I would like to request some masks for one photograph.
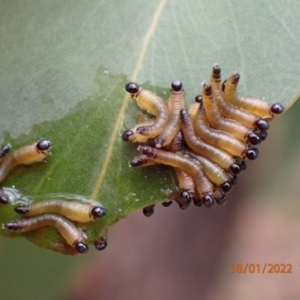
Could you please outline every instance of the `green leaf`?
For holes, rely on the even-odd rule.
[[[107,210],[107,217],[87,225],[86,231],[89,243],[102,235],[109,226],[133,212],[146,206],[167,199],[176,186],[172,171],[164,167],[132,169],[128,167],[128,161],[137,154],[136,146],[123,142],[120,137],[122,132],[134,124],[139,110],[124,89],[125,82],[134,81],[166,98],[170,84],[173,79],[183,80],[188,104],[200,92],[201,82],[208,79],[212,65],[218,62],[222,68],[224,79],[237,69],[241,74],[239,93],[266,99],[271,102],[280,102],[288,107],[299,98],[300,58],[299,50],[300,22],[298,16],[300,5],[298,1],[292,0],[284,5],[278,0],[270,2],[253,1],[249,2],[233,1],[146,1],[130,0],[125,2],[115,1],[35,1],[2,1],[0,15],[1,33],[0,62],[1,112],[1,143],[11,143],[14,149],[43,137],[50,139],[53,144],[53,154],[46,165],[18,168],[4,183],[5,187],[15,186],[21,193],[39,201],[56,192],[58,197],[73,194],[99,200]],[[25,235],[39,246],[56,250],[56,243],[63,241],[55,230],[45,229]],[[0,208],[0,223],[19,218],[9,204]],[[5,230],[1,230],[1,235],[11,235]]]

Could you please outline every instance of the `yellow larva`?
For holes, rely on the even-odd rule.
[[[279,103],[271,104],[264,100],[253,98],[240,96],[237,92],[237,87],[240,77],[239,73],[235,73],[229,77],[225,84],[224,91],[226,98],[230,103],[251,113],[252,113],[261,118],[269,118],[273,119],[275,114],[280,114],[284,112],[284,107]]]
[[[154,142],[156,148],[160,148],[165,146],[169,144],[173,139],[176,134],[180,128],[180,119],[179,114],[180,110],[185,107],[184,90],[182,88],[182,83],[179,81],[173,81],[171,85],[172,88],[170,92],[170,96],[167,103],[168,107],[169,116],[169,120],[166,126],[158,137],[155,138]]]
[[[224,92],[222,91],[221,74],[221,70],[219,66],[215,64],[212,70],[210,79],[210,83],[214,91],[216,96],[215,98],[220,111],[223,116],[227,118],[232,119],[252,129],[256,128],[263,131],[268,130],[270,126],[268,121],[258,117],[251,113],[236,107],[231,104],[227,101],[226,101]]]
[[[196,185],[196,188],[201,200],[206,207],[211,207],[214,202],[213,191],[213,186],[204,174],[202,168],[200,164],[196,165],[194,161],[183,156],[173,153],[153,148],[146,146],[139,146],[139,150],[145,155],[149,157],[156,162],[182,169],[183,171],[192,176],[193,179]]]
[[[25,146],[15,151],[9,155],[5,156],[0,166],[0,184],[8,176],[12,169],[21,164],[27,165],[45,160],[45,157],[50,153],[51,141],[44,139],[42,139],[37,142],[31,145]]]
[[[83,231],[77,228],[72,222],[61,216],[54,214],[46,214],[26,219],[13,221],[3,224],[2,227],[9,230],[16,232],[26,232],[30,231],[35,230],[42,227],[48,226],[56,228],[65,240],[67,244],[75,248],[80,253],[85,253],[88,251],[88,247],[86,243],[86,236]]]
[[[147,136],[149,138],[153,138],[159,135],[165,127],[168,121],[168,111],[167,107],[164,102],[163,99],[148,90],[144,90],[143,88],[132,82],[126,84],[125,88],[137,102],[140,107],[156,117],[155,121],[152,125],[144,126],[140,126],[136,129],[136,133]]]
[[[203,104],[199,103],[199,108],[197,114],[194,119],[194,128],[196,133],[202,140],[227,152],[234,156],[237,156],[243,158],[247,157],[249,159],[253,160],[257,158],[259,153],[258,148],[249,148],[242,142],[235,137],[223,131],[218,130],[214,129],[209,126],[206,118],[205,111]]]
[[[23,216],[31,217],[49,213],[55,213],[63,216],[69,219],[77,222],[86,223],[91,221],[102,217],[106,215],[105,209],[100,205],[75,202],[71,202],[59,200],[47,200],[28,205],[21,205],[14,208],[16,212],[25,215]]]
[[[202,101],[205,108],[206,116],[210,126],[216,129],[224,131],[236,137],[240,140],[244,142],[246,141],[251,143],[255,145],[261,142],[260,137],[251,130],[245,126],[233,120],[225,118],[222,116],[217,105],[214,92],[212,88],[208,83],[204,82],[203,85]]]

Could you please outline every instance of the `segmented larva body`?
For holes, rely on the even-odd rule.
[[[209,203],[213,204],[214,200],[212,193],[213,187],[211,183],[204,174],[201,165],[196,166],[194,162],[187,158],[173,153],[157,149],[146,146],[139,146],[139,150],[145,155],[149,157],[153,160],[157,162],[179,168],[191,175],[196,184],[196,188],[201,200],[205,203],[203,204]]]
[[[227,118],[232,119],[242,124],[251,129],[268,130],[270,125],[266,120],[262,119],[251,113],[237,107],[231,104],[226,100],[224,92],[222,90],[221,74],[221,70],[219,66],[215,64],[212,70],[210,79],[210,83],[213,89],[214,89],[215,97],[218,107],[223,117]]]
[[[5,180],[5,179],[14,168],[18,165],[22,164],[27,165],[31,164],[45,160],[45,157],[50,153],[51,141],[44,139],[42,139],[37,142],[31,145],[25,146],[15,151],[9,155],[5,156],[0,166],[0,183]]]
[[[67,243],[69,245],[76,248],[79,253],[85,253],[88,251],[88,247],[86,243],[86,236],[82,230],[77,228],[72,222],[65,218],[61,216],[54,214],[46,214],[26,219],[13,221],[3,224],[3,228],[16,232],[26,232],[38,229],[44,227],[48,226],[56,228],[59,233],[60,233]]]
[[[150,91],[149,90],[145,90],[141,87],[134,83],[130,82],[131,83],[127,83],[125,87],[126,91],[130,93],[133,99],[135,99],[137,103],[140,107],[156,117],[155,121],[152,125],[144,126],[140,126],[136,129],[136,133],[144,135],[148,137],[148,138],[152,138],[158,136],[162,131],[165,127],[168,121],[169,116],[168,115],[168,111],[167,107],[164,102],[164,100]]]
[[[91,204],[75,202],[70,202],[59,200],[47,200],[28,205],[21,205],[16,207],[15,210],[18,213],[22,214],[27,217],[31,217],[51,213],[55,213],[63,216],[69,219],[77,222],[86,223],[97,219],[102,217],[106,215],[105,209],[100,205]]]
[[[190,118],[187,111],[183,109],[180,113],[182,125],[182,129],[185,140],[187,144],[193,151],[206,157],[220,166],[226,170],[231,170],[232,165],[235,165],[236,163],[235,159],[228,153],[224,151],[205,143],[199,137],[195,135],[194,129]]]
[[[259,153],[257,148],[248,148],[245,144],[235,137],[223,131],[218,130],[211,128],[208,124],[206,117],[205,110],[203,105],[199,103],[199,106],[197,114],[194,119],[194,125],[195,133],[204,141],[218,148],[222,149],[227,152],[233,156],[235,156],[243,158],[256,159]]]
[[[158,137],[154,140],[156,148],[160,148],[170,144],[176,134],[180,128],[180,119],[179,114],[180,110],[185,107],[184,90],[182,88],[182,83],[179,81],[173,81],[171,85],[172,88],[170,92],[170,96],[167,103],[169,115],[169,120],[162,132]]]
[[[240,77],[239,73],[235,73],[229,77],[225,84],[224,91],[226,98],[232,104],[243,109],[261,118],[268,118],[273,119],[274,115],[283,113],[284,107],[280,103],[272,104],[269,103],[264,100],[253,98],[240,96],[237,92],[237,87]]]
[[[249,142],[254,145],[259,144],[261,141],[259,136],[245,126],[233,120],[225,118],[222,116],[217,105],[212,87],[208,83],[204,82],[203,85],[202,101],[206,112],[206,116],[210,126],[216,129],[224,131],[234,136],[240,140],[244,142]]]

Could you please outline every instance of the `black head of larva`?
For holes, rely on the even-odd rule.
[[[171,200],[166,201],[162,202],[162,205],[165,207],[170,207],[168,206],[172,205],[173,201]]]
[[[126,91],[131,94],[134,94],[138,92],[139,88],[139,87],[136,83],[132,82],[130,82],[126,84],[125,87]]]
[[[221,187],[223,192],[226,193],[230,192],[232,188],[232,183],[228,182],[224,182]]]
[[[260,132],[260,137],[262,141],[266,140],[268,135],[268,132],[265,130],[264,130]]]
[[[188,191],[184,190],[180,192],[179,201],[179,203],[183,206],[180,208],[184,209],[188,208],[189,205],[192,200],[192,197]]]
[[[98,241],[94,242],[94,247],[95,245],[96,250],[100,251],[104,250],[107,246],[107,241],[105,240],[101,240],[100,242]]]
[[[221,73],[221,69],[219,65],[218,64],[214,64],[213,69],[213,73],[214,75],[219,76]]]
[[[28,212],[29,210],[29,206],[27,205],[20,205],[16,207],[15,206],[15,210],[14,208],[15,212],[16,212],[20,214],[24,214]]]
[[[250,160],[254,160],[258,157],[259,153],[259,150],[256,148],[249,148],[246,152],[245,154],[248,159]]]
[[[51,141],[50,141],[46,139],[42,139],[40,140],[39,140],[36,147],[37,147],[37,149],[41,151],[48,150],[52,145]]]
[[[202,104],[202,95],[197,95],[194,100],[196,102]]]
[[[95,206],[91,211],[91,215],[92,215],[94,219],[97,219],[102,217],[106,215],[106,211],[103,207],[99,206]]]
[[[154,206],[156,205],[149,205],[151,206],[144,207],[143,210],[143,214],[148,217],[150,217],[154,212]]]
[[[172,80],[171,86],[172,90],[176,92],[178,92],[182,90],[182,82],[178,80],[174,80],[173,82]]]
[[[124,131],[122,135],[122,139],[125,141],[128,141],[130,136],[132,136],[134,134],[131,130],[128,130]]]
[[[231,172],[236,175],[240,174],[242,171],[241,166],[237,163],[233,163],[230,168]]]
[[[257,145],[261,143],[261,139],[259,135],[253,132],[252,132],[250,133],[249,133],[247,138],[250,144],[251,143],[253,145]]]
[[[216,198],[215,201],[216,199],[217,204],[222,205],[224,205],[225,204],[227,199],[225,194],[223,192],[220,198]]]
[[[284,107],[283,105],[279,103],[276,103],[272,105],[271,108],[271,112],[275,114],[279,114],[283,113],[285,108]]]
[[[255,123],[256,128],[262,131],[264,130],[268,130],[270,127],[270,126],[269,122],[263,119],[258,119]]]
[[[9,203],[9,199],[8,196],[3,193],[1,193],[0,196],[0,203],[4,204],[8,204]]]
[[[2,151],[3,155],[3,156],[8,153],[11,147],[11,145],[9,144],[7,144],[3,146],[0,148],[0,155]]]
[[[80,254],[86,253],[88,252],[88,248],[87,244],[86,244],[82,242],[77,242],[79,243],[76,243],[75,247],[78,253],[82,253]]]
[[[203,205],[208,208],[211,208],[214,203],[214,197],[213,197],[210,195],[205,195],[202,200],[203,201]]]

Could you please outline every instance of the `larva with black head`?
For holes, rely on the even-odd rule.
[[[222,168],[226,170],[231,171],[235,174],[239,174],[241,171],[238,164],[237,164],[235,159],[230,154],[211,145],[207,144],[203,141],[197,136],[195,134],[191,119],[187,111],[184,108],[180,113],[182,125],[182,129],[185,140],[188,146],[195,152],[204,156],[217,164]]]
[[[94,241],[94,245],[96,249],[96,250],[100,251],[104,250],[107,246],[107,238],[106,234],[103,236],[102,236],[96,240]]]
[[[176,153],[180,153],[191,158],[196,160],[202,166],[204,173],[210,181],[220,187],[224,192],[228,192],[231,190],[232,186],[233,175],[225,171],[216,164],[210,160],[183,147],[183,134],[179,131],[175,137],[171,144],[171,151]]]
[[[264,100],[253,98],[240,96],[237,92],[237,87],[240,77],[239,73],[235,73],[230,76],[224,85],[224,91],[226,98],[230,103],[251,113],[261,118],[273,119],[275,115],[280,114],[284,112],[284,106],[279,103],[271,104]]]
[[[27,165],[35,163],[44,161],[47,155],[51,153],[50,150],[51,145],[52,145],[50,141],[46,139],[42,139],[37,142],[31,145],[25,146],[4,157],[4,158],[0,166],[0,183],[4,181],[11,171],[18,165],[22,164]]]
[[[7,144],[0,147],[0,162],[5,155],[6,157],[6,155],[9,151],[11,147],[11,145],[9,144]]]
[[[224,131],[234,136],[240,140],[244,142],[248,142],[254,145],[258,145],[261,141],[259,136],[255,133],[245,126],[233,120],[229,119],[223,117],[220,112],[216,102],[214,92],[212,88],[208,83],[204,82],[203,85],[202,101],[205,108],[206,116],[210,126],[216,129]]]
[[[64,216],[70,220],[78,222],[85,223],[98,219],[106,215],[106,212],[103,206],[94,204],[83,203],[75,202],[71,202],[59,200],[47,200],[28,205],[20,205],[15,207],[15,211],[20,214],[22,214],[27,217],[31,217],[51,213],[55,213]]]
[[[227,118],[232,119],[242,124],[251,129],[268,130],[270,126],[268,121],[258,117],[255,115],[245,110],[239,108],[231,104],[227,101],[224,93],[222,89],[221,76],[221,69],[218,64],[215,64],[212,70],[210,80],[211,85],[214,90],[216,102],[223,117]]]
[[[140,126],[136,129],[136,133],[146,136],[149,138],[153,138],[158,136],[162,131],[165,127],[169,119],[167,106],[165,105],[164,100],[155,94],[148,90],[144,90],[143,88],[132,82],[128,82],[125,86],[126,91],[130,93],[133,99],[135,99],[137,103],[140,107],[156,117],[155,121],[152,125],[144,126]]]
[[[196,189],[201,201],[203,202],[205,206],[210,207],[214,204],[213,190],[213,186],[206,176],[204,174],[201,165],[196,165],[195,162],[190,159],[180,155],[174,153],[161,150],[153,148],[149,146],[139,146],[139,150],[145,155],[149,157],[156,162],[182,169],[184,171],[188,174],[191,175],[196,185]]]
[[[254,148],[249,148],[242,142],[235,137],[223,131],[217,130],[210,127],[206,118],[205,110],[203,104],[199,102],[199,107],[196,115],[194,119],[194,125],[195,133],[205,142],[223,150],[234,156],[240,157],[244,159],[245,158],[253,159],[253,154],[258,153],[258,149]]]
[[[146,127],[151,126],[154,124],[155,120],[151,119],[140,123],[136,124],[132,129],[124,131],[122,135],[122,139],[125,141],[128,141],[132,143],[138,142],[143,143],[147,142],[147,141],[149,137],[138,133],[137,130],[140,127]]]
[[[41,228],[50,226],[56,228],[57,230],[65,240],[67,244],[75,248],[78,253],[85,253],[88,251],[88,247],[86,243],[86,236],[83,231],[75,226],[72,222],[65,218],[61,216],[54,214],[46,214],[26,219],[13,221],[3,224],[2,227],[11,231],[18,232],[27,232]]]
[[[170,96],[167,103],[169,118],[168,122],[162,132],[159,136],[155,138],[154,142],[156,148],[160,148],[170,144],[176,134],[180,128],[180,119],[179,114],[180,110],[184,108],[185,106],[184,90],[182,88],[182,84],[179,80],[174,80],[171,84]]]

